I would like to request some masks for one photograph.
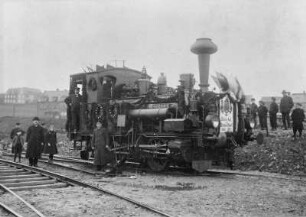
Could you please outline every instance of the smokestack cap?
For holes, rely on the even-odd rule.
[[[212,54],[216,52],[218,50],[217,45],[212,42],[210,38],[198,38],[195,43],[191,46],[191,52],[195,53],[196,54],[204,54],[204,53],[208,54]]]

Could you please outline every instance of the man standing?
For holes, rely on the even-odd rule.
[[[280,111],[282,114],[282,116],[283,126],[286,131],[289,127],[290,129],[290,119],[289,115],[292,108],[294,104],[292,98],[286,94],[288,93],[284,90],[283,89],[282,95],[283,93],[283,98],[281,99],[280,106]]]
[[[260,105],[258,109],[258,113],[260,124],[262,130],[267,129],[267,116],[268,110],[263,101],[259,101]]]
[[[269,114],[270,118],[270,122],[272,130],[276,130],[277,128],[277,113],[279,109],[278,106],[276,102],[276,98],[274,97],[272,97],[272,103],[270,105]]]
[[[303,136],[302,135],[303,126],[303,122],[305,118],[304,109],[303,111],[302,106],[299,102],[298,104],[297,102],[296,107],[293,111],[291,115],[292,120],[293,124],[293,137],[295,140],[296,136],[296,132],[299,131],[299,137]]]
[[[104,121],[102,124],[102,121],[98,120],[96,124],[96,128],[97,127],[94,131],[92,139],[92,145],[95,149],[94,161],[94,165],[96,166],[98,171],[102,169],[102,167],[106,166],[107,163],[110,162],[111,152],[108,151],[110,150],[109,143],[109,135],[107,127],[107,122]]]
[[[66,103],[69,108],[70,106],[71,124],[72,130],[75,132],[79,131],[80,119],[80,113],[81,107],[82,97],[79,93],[79,89],[80,90],[77,86],[74,91],[74,94],[72,94],[65,99],[65,103]]]
[[[255,98],[252,98],[251,101],[252,102],[250,107],[251,117],[251,118],[254,122],[254,128],[258,127],[257,126],[257,117],[258,107],[255,102]]]
[[[28,128],[26,138],[27,150],[26,154],[26,158],[29,158],[29,165],[37,167],[38,159],[40,156],[41,152],[41,148],[44,143],[44,132],[43,128],[39,125],[39,119],[38,117],[34,117],[33,120],[33,125]]]

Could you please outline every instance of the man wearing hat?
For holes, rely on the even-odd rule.
[[[270,122],[272,130],[276,130],[277,128],[277,113],[279,109],[277,103],[276,104],[276,99],[275,97],[271,97],[272,101],[270,105],[269,112]]]
[[[257,117],[258,107],[256,103],[255,102],[255,98],[252,98],[251,101],[252,102],[250,108],[251,118],[254,122],[255,126],[254,124],[254,128],[258,127],[257,126]]]
[[[260,124],[262,130],[267,129],[267,116],[268,110],[263,101],[259,101],[260,106],[258,108],[258,113]]]
[[[299,137],[303,136],[302,135],[303,126],[303,122],[305,118],[304,110],[302,108],[302,104],[300,103],[296,103],[296,107],[293,111],[291,115],[293,128],[293,134],[294,140],[296,137],[296,132],[299,131]]]
[[[41,153],[42,147],[44,144],[44,132],[43,128],[39,125],[39,119],[38,117],[34,117],[33,120],[33,125],[28,128],[26,138],[27,149],[26,154],[26,158],[29,158],[29,165],[37,167],[38,159],[40,157]]]
[[[280,103],[280,111],[282,114],[282,116],[283,126],[286,131],[288,127],[289,129],[290,127],[290,118],[289,116],[290,112],[294,105],[293,101],[291,97],[287,95],[287,93],[284,89],[282,92],[283,96]]]
[[[79,93],[80,90],[77,86],[74,90],[74,94],[72,94],[65,99],[65,103],[66,103],[70,111],[71,122],[71,126],[72,130],[76,132],[77,131],[79,130],[80,118],[80,111],[82,99],[82,97]]]

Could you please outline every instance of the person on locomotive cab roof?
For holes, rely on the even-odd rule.
[[[260,105],[258,108],[258,113],[260,124],[262,130],[267,129],[267,116],[268,110],[263,101],[259,101]]]
[[[80,92],[80,88],[76,87],[74,90],[74,94],[72,94],[65,99],[65,102],[70,109],[71,119],[71,123],[72,129],[75,133],[76,132],[79,130],[80,118],[80,111],[82,99],[82,95],[80,95],[79,90]]]
[[[97,128],[93,131],[92,146],[93,146],[95,150],[94,163],[95,166],[98,171],[100,170],[109,163],[110,150],[109,143],[110,143],[109,139],[109,135],[107,127],[107,123],[105,120],[102,124],[102,121],[97,121],[96,126]]]
[[[26,154],[26,158],[29,158],[29,165],[37,167],[38,159],[40,157],[41,153],[41,148],[44,143],[44,132],[43,128],[39,125],[39,119],[38,117],[34,117],[33,120],[33,125],[28,128],[26,138],[27,149]]]
[[[51,124],[49,128],[49,129],[45,135],[45,143],[43,152],[46,154],[49,154],[49,162],[52,163],[54,154],[57,154],[58,152],[56,144],[57,144],[57,136],[55,131],[54,130],[54,125]]]
[[[302,135],[303,127],[303,122],[305,118],[304,110],[302,108],[302,104],[298,103],[297,102],[296,107],[293,111],[291,115],[293,128],[293,137],[295,140],[296,136],[296,132],[299,131],[299,137],[303,136]]]

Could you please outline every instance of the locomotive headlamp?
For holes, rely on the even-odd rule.
[[[218,116],[214,114],[210,114],[206,116],[205,120],[205,124],[209,127],[218,128],[220,123],[220,121]]]
[[[217,128],[219,125],[219,120],[217,119],[212,119],[212,124],[214,128]]]
[[[253,129],[255,125],[255,122],[254,121],[250,121],[250,127]]]

